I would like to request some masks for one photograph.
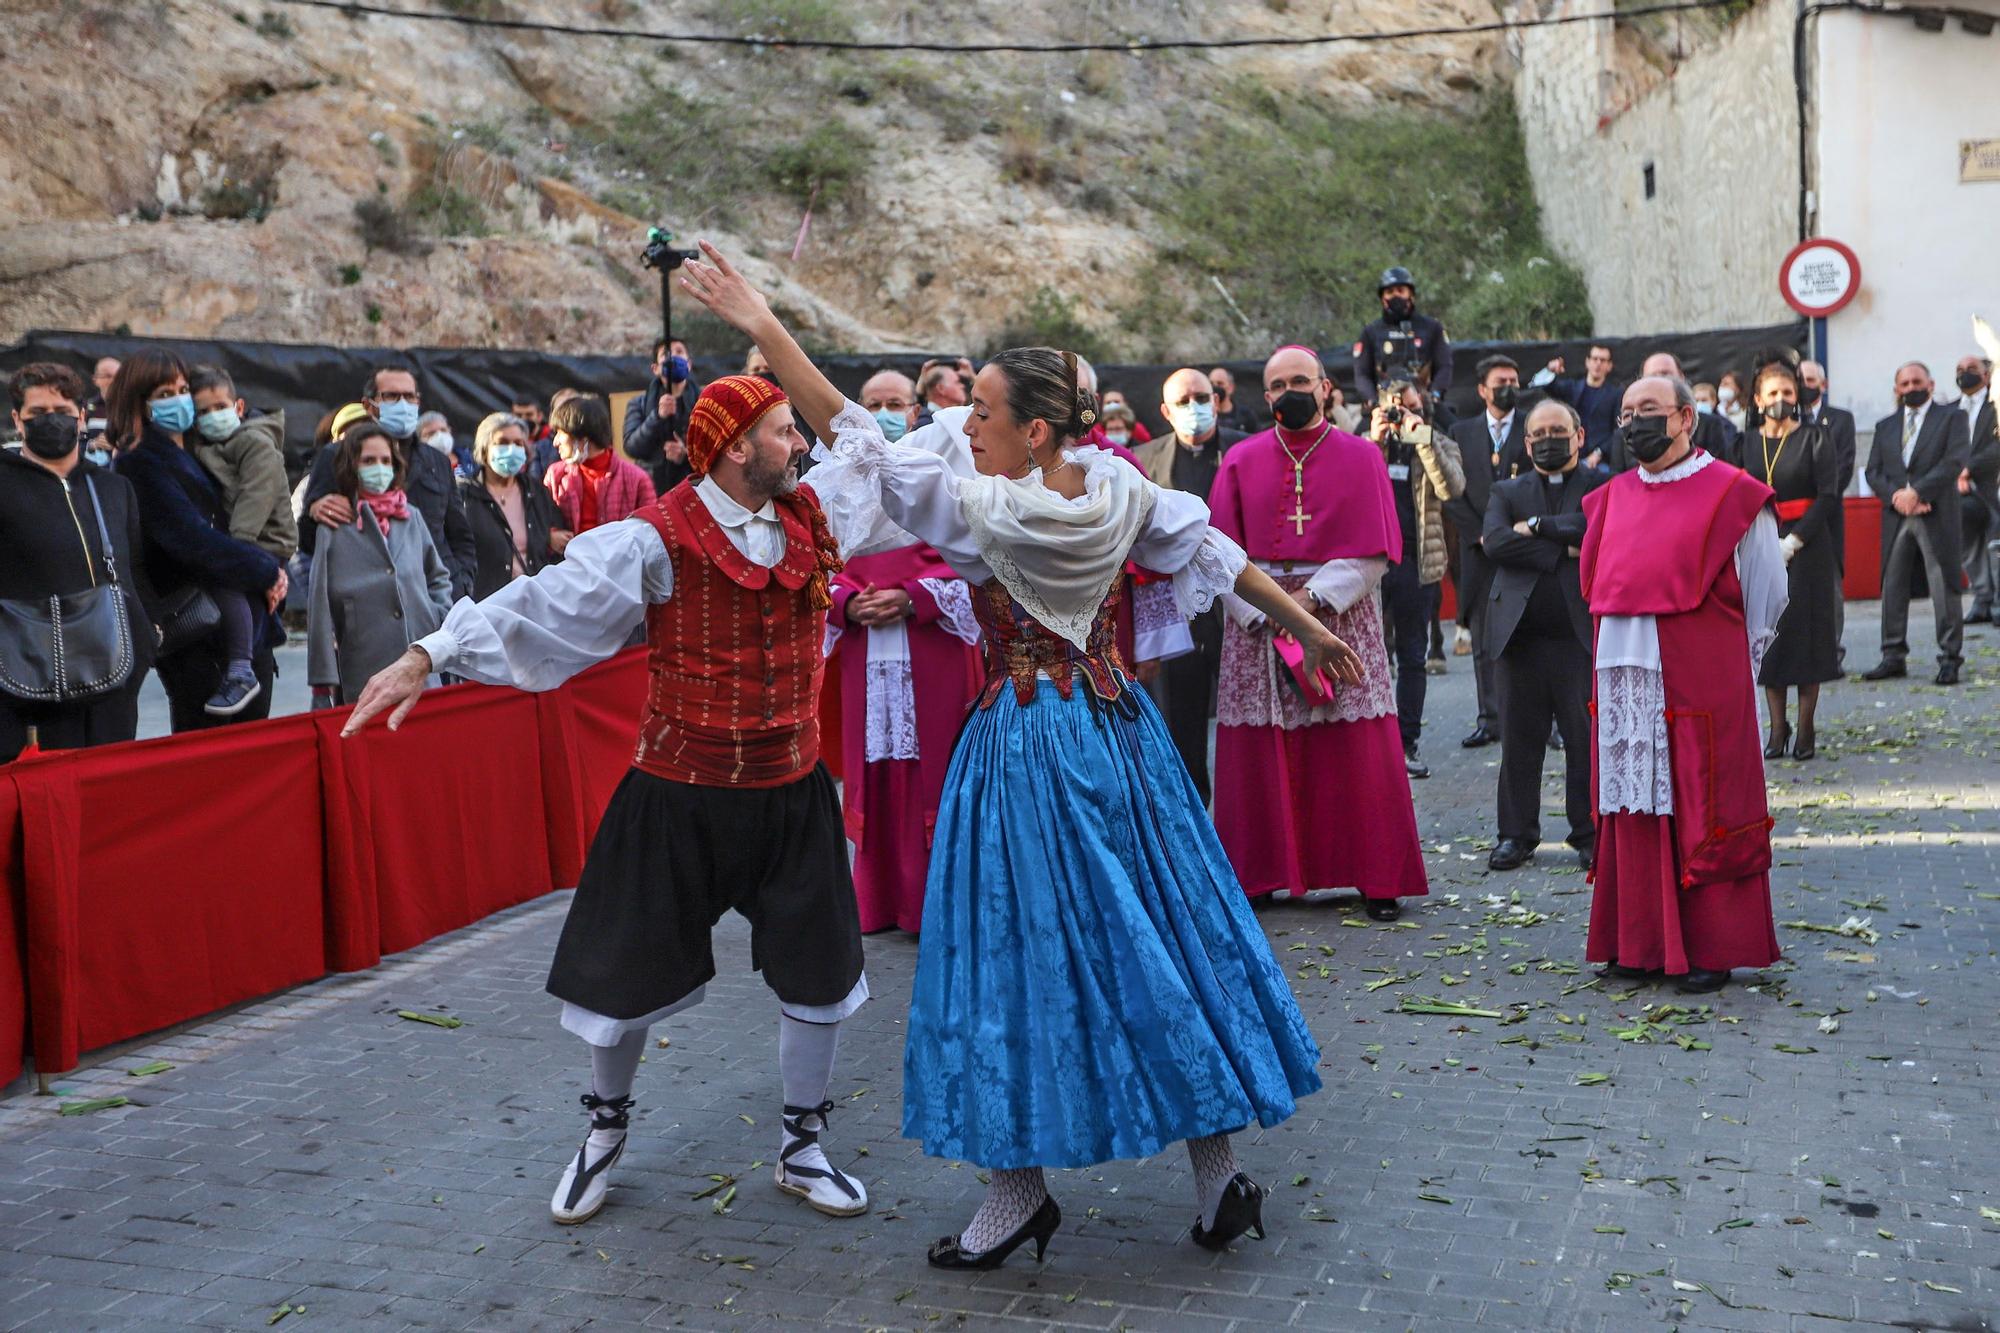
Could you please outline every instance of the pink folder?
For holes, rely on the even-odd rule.
[[[1304,651],[1298,641],[1287,636],[1274,637],[1274,646],[1280,660],[1289,673],[1293,683],[1309,706],[1319,707],[1332,702],[1335,688],[1333,681],[1320,669],[1308,676],[1304,671]]]

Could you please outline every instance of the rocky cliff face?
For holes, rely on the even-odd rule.
[[[347,15],[260,0],[4,0],[10,51],[0,168],[0,339],[39,326],[345,344],[479,344],[612,352],[643,347],[656,325],[657,282],[635,262],[649,221],[741,253],[813,344],[851,349],[984,347],[1042,300],[1129,351],[1120,323],[1164,282],[1208,289],[1197,275],[1160,275],[1174,239],[1155,207],[1163,172],[1238,114],[1215,93],[1252,85],[1273,101],[1464,114],[1501,80],[1499,44],[1486,39],[1154,56],[829,54],[770,48],[680,47]],[[404,0],[416,9],[684,31],[1040,44],[1095,37],[1276,34],[1475,22],[1493,13],[1475,0],[1073,0],[1060,4],[967,0],[948,8],[889,0]],[[1216,180],[1252,210],[1272,182]],[[791,254],[809,203],[812,223],[796,263]]]

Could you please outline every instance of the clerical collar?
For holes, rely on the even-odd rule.
[[[1557,473],[1555,474],[1542,474],[1544,481],[1548,484],[1554,486],[1560,486],[1564,484],[1568,475],[1567,473]]]
[[[1184,441],[1176,434],[1175,441],[1179,447],[1193,453],[1200,453],[1212,444],[1215,438],[1215,429],[1211,428],[1207,438]]]
[[[1668,484],[1694,475],[1714,462],[1714,457],[1703,450],[1693,448],[1688,457],[1659,473],[1653,473],[1642,468],[1636,469],[1641,482],[1648,485]]]

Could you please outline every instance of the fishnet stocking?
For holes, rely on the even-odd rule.
[[[1195,1179],[1198,1206],[1204,1229],[1214,1228],[1216,1212],[1227,1184],[1240,1170],[1228,1135],[1224,1134],[1186,1140]]]
[[[1043,1171],[1038,1167],[1021,1169],[1001,1169],[992,1171],[987,1196],[960,1236],[960,1248],[968,1254],[983,1253],[1009,1238],[1034,1215],[1048,1196]]]

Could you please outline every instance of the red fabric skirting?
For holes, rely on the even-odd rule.
[[[378,726],[342,742],[343,709],[80,751],[54,752],[0,768],[0,1078],[10,1082],[22,1068],[24,1032],[38,1069],[50,1074],[73,1068],[82,1053],[341,970],[353,970],[576,880],[587,844],[612,789],[630,765],[646,683],[644,651],[628,652],[541,696],[468,685],[432,691],[396,734]]]
[[[1772,914],[1768,873],[1681,889],[1671,817],[1625,813],[1601,815],[1596,846],[1595,886],[1587,944],[1587,960],[1682,974],[1690,971],[1766,967],[1780,958]]]
[[[1281,889],[1299,892],[1329,888],[1356,888],[1371,899],[1427,895],[1427,879],[1396,717],[1392,715],[1356,722],[1319,724],[1287,731],[1273,727],[1222,726],[1217,729],[1213,811],[1218,833],[1247,894],[1256,897]]]
[[[867,837],[857,846],[852,870],[862,933],[870,933],[894,927],[913,933],[920,931],[929,859],[928,830],[922,821],[904,817],[923,808],[922,766],[919,760],[889,760],[864,764],[862,800],[864,808],[884,816],[870,821]]]

